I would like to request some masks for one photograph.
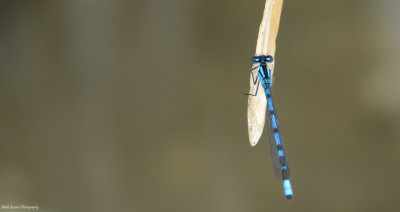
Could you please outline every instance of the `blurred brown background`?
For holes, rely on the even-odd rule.
[[[294,201],[285,201],[281,181],[274,176],[266,133],[254,149],[248,143],[246,108],[250,60],[254,53],[259,25],[265,0],[152,0],[118,1],[71,0],[67,1],[2,1],[0,9],[0,205],[38,205],[41,211],[144,211],[199,212],[287,211],[399,211],[400,145],[400,59],[399,0],[335,0],[285,1],[278,35],[274,86],[273,90],[292,173]]]

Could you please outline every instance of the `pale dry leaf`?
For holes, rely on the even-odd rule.
[[[283,0],[267,0],[266,3],[262,21],[260,25],[256,49],[256,55],[270,55],[274,57],[275,52],[276,48],[276,39],[279,27],[279,23],[280,19],[283,2]],[[266,100],[264,90],[260,87],[256,96],[249,95],[248,102],[248,122],[249,140],[251,145],[254,146],[258,143],[263,131],[265,123],[266,107],[267,103]],[[249,94],[254,94],[257,89],[257,84],[253,83],[251,72],[250,74],[250,89]],[[272,75],[274,71],[274,63],[269,63],[269,67],[271,70]],[[257,77],[257,70],[253,74],[254,77]]]

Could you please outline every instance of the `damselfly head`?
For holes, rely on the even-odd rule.
[[[259,55],[261,56],[256,56],[252,57],[252,63],[259,63],[263,62],[268,63],[272,63],[273,61],[273,57],[270,55]]]

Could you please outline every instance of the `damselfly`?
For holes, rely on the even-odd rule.
[[[264,98],[264,92],[267,104],[267,117],[268,121],[269,135],[271,155],[273,162],[275,172],[278,177],[282,177],[283,181],[283,186],[285,195],[288,200],[291,200],[293,196],[293,193],[289,177],[290,177],[290,172],[287,160],[285,148],[284,147],[276,111],[274,107],[271,89],[272,79],[272,74],[271,70],[266,63],[272,63],[274,58],[270,55],[260,55],[252,58],[252,67],[250,70],[251,72],[252,88],[254,88],[249,90],[255,92],[248,95],[252,96],[249,98],[257,98],[251,101],[249,99],[249,104],[260,104],[257,102],[266,102],[261,100],[260,98]],[[262,109],[264,106],[249,105],[249,107],[257,108],[258,107]],[[251,143],[253,146],[257,143],[258,139],[255,142]],[[259,89],[260,83],[263,89]]]

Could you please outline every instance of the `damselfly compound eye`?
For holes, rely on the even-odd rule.
[[[269,56],[265,56],[267,57],[265,58],[267,63],[272,63],[273,61],[273,57],[271,55],[267,55]]]
[[[259,56],[253,56],[252,59],[252,63],[260,63],[261,59]]]

